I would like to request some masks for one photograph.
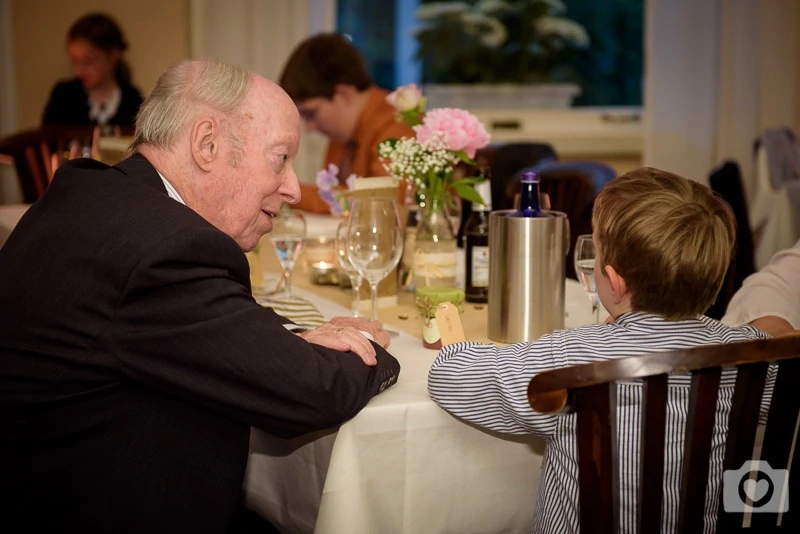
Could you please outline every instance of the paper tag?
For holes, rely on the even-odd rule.
[[[449,302],[445,302],[438,305],[435,312],[435,316],[439,329],[443,346],[465,341],[465,335],[459,312],[458,307]]]

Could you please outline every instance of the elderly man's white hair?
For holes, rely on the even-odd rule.
[[[134,139],[128,151],[133,154],[142,143],[164,149],[171,147],[181,129],[204,109],[210,108],[224,115],[230,115],[237,111],[244,101],[253,83],[254,77],[252,71],[212,58],[204,58],[197,60],[181,60],[168,67],[158,79],[154,89],[141,106],[137,115]],[[241,144],[233,129],[229,129],[228,133],[236,145]]]

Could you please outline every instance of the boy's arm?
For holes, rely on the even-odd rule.
[[[444,409],[458,417],[495,431],[519,434],[533,433],[547,437],[555,432],[557,415],[547,415],[534,412],[528,403],[527,388],[529,382],[534,375],[551,369],[563,367],[566,361],[552,349],[553,337],[549,335],[529,343],[521,343],[501,348],[495,346],[467,342],[450,345],[442,349],[429,372],[428,388],[431,398]]]

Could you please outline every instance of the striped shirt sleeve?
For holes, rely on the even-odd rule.
[[[532,342],[516,344],[501,348],[496,346],[467,342],[446,346],[440,352],[429,373],[428,388],[431,398],[444,409],[458,417],[494,431],[518,434],[536,434],[545,437],[552,436],[555,430],[557,416],[536,413],[529,407],[527,396],[527,386],[533,376],[544,371],[565,366],[563,351],[553,350],[553,344],[557,342],[551,334]]]

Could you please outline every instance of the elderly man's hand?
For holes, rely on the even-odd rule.
[[[368,332],[380,346],[386,348],[389,344],[389,334],[383,330],[380,322],[362,318],[340,317],[335,317],[330,322],[299,334],[306,341],[340,351],[353,351],[361,357],[365,364],[372,366],[377,364],[375,349],[367,338],[360,331]]]

